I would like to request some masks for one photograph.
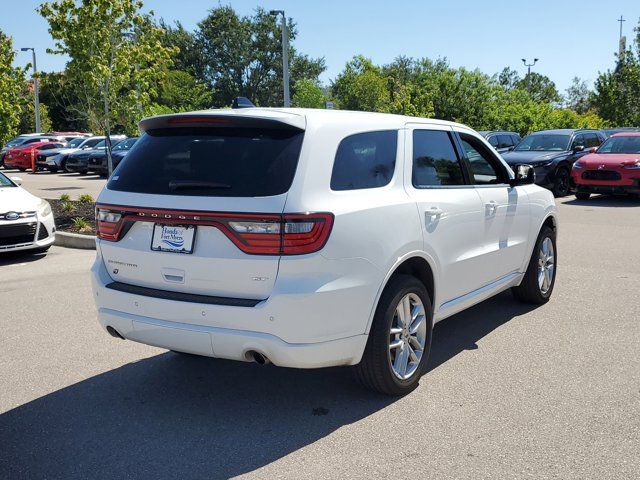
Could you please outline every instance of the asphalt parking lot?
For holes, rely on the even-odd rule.
[[[34,174],[29,172],[21,172],[16,169],[2,169],[1,172],[10,177],[20,177],[22,180],[22,186],[31,193],[41,198],[50,199],[57,199],[64,193],[69,194],[72,199],[76,199],[80,195],[85,194],[89,194],[96,199],[107,181],[98,175],[82,175],[75,173],[53,173],[41,171]]]
[[[568,197],[560,203],[559,272],[552,302],[535,309],[516,303],[508,292],[436,325],[430,366],[418,389],[404,398],[388,399],[358,388],[347,369],[300,371],[177,355],[160,349],[112,339],[97,325],[87,273],[95,252],[52,247],[48,255],[13,255],[0,258],[0,478],[93,478],[319,478],[592,479],[638,479],[640,463],[640,201],[600,196],[584,203]]]

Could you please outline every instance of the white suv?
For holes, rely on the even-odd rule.
[[[533,184],[533,169],[521,164],[513,172],[480,135],[463,125],[442,121],[374,113],[321,110],[248,108],[157,116],[141,121],[142,136],[112,176],[97,203],[97,257],[91,272],[99,322],[114,336],[186,353],[299,368],[353,365],[364,385],[388,394],[403,394],[416,386],[428,358],[433,324],[510,287],[521,300],[542,304],[550,298],[555,280],[556,208],[551,193]]]

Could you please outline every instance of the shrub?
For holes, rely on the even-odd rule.
[[[60,195],[60,201],[65,202],[69,202],[70,200],[70,195],[65,193]]]
[[[61,205],[61,210],[64,212],[73,212],[75,209],[75,207],[71,202],[67,201],[63,201],[63,202]]]
[[[78,231],[83,232],[81,231],[91,230],[92,227],[90,223],[85,219],[81,217],[77,217],[73,219],[74,228],[75,227]]]
[[[95,201],[93,197],[89,194],[81,194],[78,199],[80,203],[94,203]]]

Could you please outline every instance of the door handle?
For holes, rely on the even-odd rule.
[[[426,223],[430,223],[434,221],[444,213],[443,210],[437,207],[431,207],[430,209],[425,211],[425,219]]]
[[[489,202],[485,204],[486,214],[488,216],[493,216],[495,215],[497,211],[497,207],[498,207],[496,202],[492,200],[492,201]]]

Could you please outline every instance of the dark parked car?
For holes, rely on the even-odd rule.
[[[618,128],[613,128],[605,129],[601,130],[603,131],[607,138],[617,133],[637,132],[640,131],[640,128],[636,127],[616,127]]]
[[[521,138],[519,134],[515,132],[501,131],[478,131],[500,154],[511,151],[521,140]]]
[[[605,134],[598,130],[578,129],[561,129],[536,132],[526,136],[511,152],[506,153],[502,156],[510,165],[521,164],[530,164],[535,167],[536,183],[550,189],[556,197],[566,196],[570,191],[570,174],[573,163],[579,158],[588,153],[590,149],[597,147],[605,140]]]
[[[108,176],[108,167],[106,149],[92,153],[89,157],[88,162],[88,170],[97,173],[101,176],[104,177]],[[131,137],[119,142],[112,147],[112,157],[113,169],[115,169],[133,146],[135,144],[139,137]]]
[[[36,156],[36,164],[39,170],[43,170],[45,169],[53,171],[57,171],[57,168],[54,170],[49,167],[46,162],[52,157],[59,155],[64,152],[73,151],[78,148],[80,144],[81,144],[85,141],[86,137],[77,137],[68,141],[67,145],[63,147],[59,148],[55,148],[42,151]]]
[[[85,174],[89,172],[88,164],[88,160],[91,155],[106,150],[106,141],[104,138],[92,148],[88,149],[81,149],[68,155],[65,166],[67,172],[77,172],[81,174]],[[111,142],[115,143],[125,139],[125,135],[121,135],[117,136],[111,136]]]

